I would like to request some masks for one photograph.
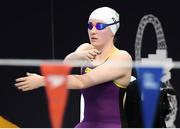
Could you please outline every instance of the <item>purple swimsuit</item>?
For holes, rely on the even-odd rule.
[[[120,128],[121,126],[121,114],[123,106],[123,101],[124,93],[124,92],[120,95],[121,92],[119,91],[121,90],[113,81],[109,81],[111,82],[108,82],[101,84],[88,88],[81,90],[82,95],[83,93],[85,105],[84,113],[84,117],[83,121],[78,124],[77,124],[75,128]],[[85,73],[85,68],[83,68],[81,73]],[[123,97],[119,97],[122,96],[123,96]]]

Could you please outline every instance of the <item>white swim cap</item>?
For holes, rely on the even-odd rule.
[[[90,19],[88,20],[93,19],[101,20],[108,24],[115,23],[113,22],[118,22],[119,20],[119,15],[114,9],[107,7],[101,7],[96,9],[90,14],[89,18]],[[119,23],[109,26],[113,34],[115,35],[118,29],[119,29],[120,23],[119,21]]]

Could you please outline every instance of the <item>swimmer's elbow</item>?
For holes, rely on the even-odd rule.
[[[85,89],[87,87],[86,84],[83,79],[81,75],[69,75],[68,78],[68,89]]]

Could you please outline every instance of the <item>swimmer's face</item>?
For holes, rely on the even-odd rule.
[[[90,43],[95,46],[99,46],[104,45],[111,41],[111,39],[112,41],[114,36],[109,26],[106,27],[106,23],[101,20],[94,19],[90,19],[88,22],[88,32]]]

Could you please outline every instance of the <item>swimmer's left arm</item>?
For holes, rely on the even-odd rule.
[[[126,76],[127,79],[123,79],[121,83],[126,86],[127,85],[128,85],[130,80],[131,74],[132,67],[131,69],[132,64],[132,60],[130,55],[126,53],[127,54],[123,55],[119,56],[120,55],[115,56],[110,60],[106,62],[102,65],[97,67],[96,68],[91,70],[91,72],[81,75],[69,75],[68,78],[68,83],[69,89],[82,89],[94,86],[98,84],[99,84],[113,80]],[[123,66],[124,65],[119,62],[120,64],[113,62],[116,64],[112,65],[113,61],[118,61],[122,61],[122,63],[127,63],[126,64],[123,68]]]
[[[132,61],[131,57],[127,54],[123,55],[125,56],[116,56],[109,61],[105,62],[103,65],[99,66],[94,69],[91,70],[91,72],[81,75],[68,75],[68,89],[82,89],[86,88],[109,81],[114,80],[121,77],[126,76],[128,76],[126,81],[124,82],[120,82],[124,85],[128,85],[131,75],[131,65]],[[45,85],[44,76],[43,76],[36,74],[28,73],[26,77],[21,77],[17,79],[16,80],[15,86],[20,90],[25,91],[33,90],[43,86]],[[129,65],[127,69],[127,67],[122,67],[122,65],[121,64],[117,65],[117,63],[115,66],[110,64],[114,61],[120,61],[128,63],[129,61]]]

